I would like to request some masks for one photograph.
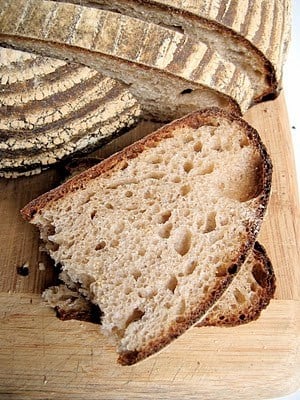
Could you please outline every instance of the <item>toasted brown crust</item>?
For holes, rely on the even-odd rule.
[[[249,124],[237,115],[217,108],[212,107],[195,112],[164,126],[161,128],[109,157],[90,169],[76,176],[60,186],[38,197],[25,206],[21,211],[23,218],[29,221],[43,208],[49,204],[67,195],[85,187],[89,181],[103,174],[108,174],[114,170],[123,169],[126,165],[127,160],[137,157],[141,153],[147,148],[155,147],[158,142],[173,135],[173,131],[183,126],[187,126],[197,128],[203,125],[215,124],[217,118],[224,118],[231,122],[236,121],[245,132],[260,152],[263,162],[263,186],[259,200],[260,206],[258,210],[258,219],[263,216],[268,200],[271,187],[272,165],[269,155],[256,130],[252,128]]]

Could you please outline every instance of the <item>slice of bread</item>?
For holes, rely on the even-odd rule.
[[[86,153],[112,139],[136,123],[140,114],[140,106],[130,93],[118,82],[110,78],[105,77],[93,69],[76,64],[68,64],[59,60],[39,56],[15,50],[0,48],[0,70],[2,81],[0,96],[0,176],[17,176],[21,174],[33,173],[50,166],[75,154]]]
[[[51,256],[62,268],[69,280],[80,285],[83,293],[103,311],[101,330],[105,334],[115,337],[120,364],[132,364],[156,352],[203,318],[229,285],[253,246],[267,205],[271,184],[271,161],[256,131],[236,115],[214,108],[210,108],[189,115],[160,129],[33,201],[21,210],[23,217],[39,227],[41,235]]]
[[[276,280],[273,268],[265,250],[257,241],[232,283],[213,307],[207,315],[198,326],[234,326],[247,323],[257,319],[260,315],[261,311],[266,308],[273,296],[276,288],[275,281]]]
[[[227,289],[209,312],[204,320],[196,326],[234,326],[247,323],[257,319],[260,315],[262,310],[266,308],[273,296],[275,291],[275,277],[271,262],[262,246],[257,241],[246,259],[237,275]],[[44,291],[43,297],[48,304],[56,310],[57,317],[63,320],[76,319],[96,323],[101,323],[101,310],[90,301],[71,284],[72,290],[65,283],[58,286],[52,286]]]

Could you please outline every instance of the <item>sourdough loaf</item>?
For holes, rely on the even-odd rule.
[[[1,80],[0,103],[0,176],[15,176],[37,172],[71,155],[87,152],[104,143],[134,124],[140,115],[140,107],[131,94],[120,84],[114,80],[103,76],[98,72],[87,67],[75,64],[67,64],[62,61],[9,49],[0,48],[0,68]]]
[[[189,115],[162,128],[30,203],[22,211],[23,217],[37,226],[52,258],[62,265],[65,280],[81,286],[80,291],[103,311],[101,332],[115,338],[121,364],[132,364],[159,350],[195,323],[200,322],[232,281],[253,245],[267,205],[271,182],[271,162],[257,132],[237,116],[215,108],[209,108]]]
[[[82,63],[98,70],[106,75],[121,81],[126,85],[142,106],[145,116],[161,120],[170,120],[186,114],[201,107],[218,106],[233,111],[245,110],[250,105],[253,91],[248,75],[243,69],[237,69],[233,62],[223,59],[217,51],[198,39],[187,35],[179,30],[135,18],[115,12],[66,3],[41,0],[17,0],[13,2],[1,0],[2,10],[0,17],[0,43],[47,55]]]

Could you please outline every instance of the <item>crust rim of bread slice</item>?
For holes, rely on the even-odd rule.
[[[216,108],[210,108],[190,114],[178,120],[174,121],[110,157],[94,167],[76,176],[59,187],[47,193],[32,201],[20,211],[25,219],[34,223],[34,216],[45,207],[65,196],[86,187],[89,181],[103,174],[109,176],[109,172],[121,170],[127,167],[127,160],[136,157],[147,148],[155,147],[156,143],[172,136],[172,131],[182,127],[188,127],[196,129],[204,125],[210,125],[214,122],[216,117],[222,118],[228,122],[236,123],[243,131],[260,155],[262,172],[260,189],[253,203],[253,218],[247,222],[247,228],[243,236],[243,240],[228,267],[225,274],[216,279],[202,303],[194,307],[178,320],[172,322],[162,335],[151,340],[138,350],[120,351],[118,361],[124,365],[130,365],[160,350],[190,327],[198,322],[200,317],[204,315],[221,295],[231,282],[255,242],[267,204],[271,187],[272,164],[267,152],[257,132],[238,116]]]
[[[211,326],[217,326],[232,327],[248,323],[258,319],[262,311],[267,307],[274,295],[276,288],[276,278],[272,264],[272,263],[264,247],[257,240],[248,256],[252,257],[255,263],[252,267],[252,275],[260,287],[259,288],[260,292],[251,303],[251,304],[246,313],[242,309],[242,314],[236,313],[235,310],[229,311],[225,309],[221,312],[221,320],[217,308],[222,308],[222,301],[224,301],[228,292],[232,290],[232,285],[239,289],[239,286],[237,282],[239,275],[243,273],[242,268],[234,279],[232,283],[223,294],[220,299],[216,302],[208,314],[196,327]],[[258,269],[254,270],[257,262],[258,263],[262,264]]]

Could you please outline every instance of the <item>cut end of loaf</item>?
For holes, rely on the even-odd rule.
[[[159,350],[202,318],[227,287],[237,273],[257,235],[268,199],[271,181],[271,162],[256,132],[245,122],[234,115],[215,109],[207,109],[173,122],[32,202],[22,210],[23,216],[39,227],[50,254],[56,262],[61,264],[71,281],[80,284],[85,295],[103,311],[101,330],[104,334],[115,337],[121,363],[126,364],[136,362]]]

